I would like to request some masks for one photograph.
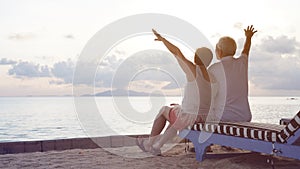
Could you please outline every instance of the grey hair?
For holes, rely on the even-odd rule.
[[[219,41],[216,46],[223,52],[225,56],[230,56],[228,55],[232,56],[235,55],[235,54],[237,47],[235,40],[233,38],[226,36],[221,38],[220,37]]]

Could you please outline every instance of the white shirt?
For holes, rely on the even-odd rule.
[[[199,114],[200,115],[206,115],[209,113],[211,102],[211,91],[210,82],[206,81],[204,78],[200,68],[197,64],[196,67],[196,77],[194,81],[188,82],[187,83],[184,90],[184,95],[181,106],[176,106],[174,107],[178,110],[177,113],[178,118],[186,124],[186,126],[194,124]]]
[[[252,116],[251,113],[248,100],[248,59],[247,55],[243,54],[238,58],[234,58],[231,56],[223,57],[220,62],[213,64],[209,69],[209,73],[215,78],[218,88],[216,92],[216,95],[213,101],[213,112],[215,113],[219,120],[224,121],[251,121]]]
[[[206,81],[204,78],[200,68],[197,64],[196,67],[196,77],[194,81],[188,82],[187,83],[185,87],[183,100],[182,101],[182,108],[184,112],[193,114],[204,113],[208,114],[210,108],[211,102],[211,91],[210,82]]]

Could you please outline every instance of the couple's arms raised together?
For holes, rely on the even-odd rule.
[[[164,43],[164,44],[167,48],[176,58],[178,62],[182,69],[185,73],[188,81],[193,81],[196,77],[196,67],[195,63],[192,62],[187,59],[186,58],[182,53],[178,47],[174,45],[164,38],[158,33],[153,29],[152,30],[153,32],[156,37],[155,41],[160,41]],[[251,39],[253,35],[258,31],[256,29],[255,31],[253,25],[249,26],[246,28],[248,29],[244,29],[246,40],[244,45],[244,49],[242,50],[242,54],[245,54],[247,57],[248,58],[251,45]],[[200,64],[198,63],[199,65],[204,78],[208,81],[210,81],[210,79],[206,68],[202,62],[200,58]]]

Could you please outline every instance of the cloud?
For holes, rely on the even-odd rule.
[[[282,36],[274,38],[270,36],[264,38],[260,47],[263,51],[272,53],[285,54],[290,54],[295,52],[297,47],[299,47],[299,42],[296,41],[296,38],[289,38],[286,36]]]
[[[11,60],[6,58],[2,58],[0,61],[0,65],[13,65],[17,63],[17,61]]]
[[[67,34],[67,35],[62,36],[67,39],[75,39],[75,36],[71,34]]]
[[[55,63],[53,66],[53,69],[52,67],[51,72],[54,77],[62,79],[64,83],[72,83],[73,78],[73,74],[75,66],[75,64],[69,59],[70,60]],[[59,82],[56,84],[62,84],[62,82],[60,81],[52,81],[52,83]]]
[[[49,84],[53,85],[51,84],[56,85],[61,85],[66,84],[63,80],[59,79],[60,80],[51,80],[50,79]]]
[[[29,62],[20,61],[18,62],[4,58],[0,60],[0,64],[11,64],[12,66],[9,70],[8,74],[18,78],[27,77],[31,78],[46,77],[51,77],[56,78],[48,82],[54,85],[73,84],[73,75],[75,70],[80,70],[80,72],[76,72],[76,76],[75,85],[84,85],[108,88],[125,89],[131,85],[147,90],[156,89],[166,90],[182,88],[186,81],[184,73],[179,66],[174,56],[167,52],[159,50],[144,50],[127,57],[126,53],[119,51],[106,57],[99,63],[94,63],[75,62],[69,59],[65,61],[57,62],[50,66],[46,65],[42,66]],[[289,38],[286,36],[272,37],[268,36],[259,43],[253,44],[250,52],[249,79],[254,87],[269,90],[285,90],[289,91],[296,90],[300,90],[300,46],[298,41],[294,37]],[[98,70],[91,70],[94,66]],[[242,39],[237,42],[242,44]],[[77,65],[79,68],[81,69],[75,69]]]
[[[131,84],[140,84],[144,84],[140,82],[144,81],[145,88],[157,86],[148,84],[164,84],[160,87],[164,89],[172,89],[184,86],[185,81],[185,77],[175,58],[170,53],[158,50],[144,50],[136,53],[130,56],[126,56],[123,52],[117,52],[104,58],[99,64],[95,63],[89,63],[82,61],[75,63],[70,60],[61,62],[55,63],[51,71],[52,76],[61,80],[52,80],[50,84],[68,84],[72,83],[75,85],[85,85],[108,88],[126,89]],[[75,77],[76,76],[73,82],[73,74],[77,66]],[[91,70],[94,66],[98,70]],[[120,53],[123,55],[120,57]]]
[[[8,36],[8,39],[11,40],[26,40],[34,38],[36,35],[34,33],[28,32],[21,32],[17,33],[13,33]]]
[[[300,77],[299,79],[300,71],[300,57],[299,42],[296,41],[295,38],[289,38],[285,36],[281,36],[276,38],[270,37],[263,39],[261,43],[257,45],[254,45],[250,53],[250,61],[251,61],[249,65],[250,69],[249,74],[249,80],[257,87],[264,89],[287,90],[300,90]]]
[[[41,66],[38,64],[36,64],[29,62],[20,61],[20,62],[14,65],[13,66],[13,67],[8,70],[8,74],[11,75],[13,75],[18,78],[27,77],[31,77],[29,78],[36,77],[50,77],[50,73],[49,69],[47,65],[45,66]]]
[[[49,81],[49,84],[58,84],[56,85],[65,84],[71,84],[73,80],[73,74],[75,67],[75,63],[69,59],[66,61],[57,62],[52,65],[54,66],[43,65],[42,67],[41,65],[26,61],[20,61],[18,62],[12,61],[5,59],[1,59],[0,61],[4,63],[15,63],[8,71],[8,74],[17,78],[31,78],[46,77],[50,77],[57,78],[57,80],[53,80]]]
[[[160,90],[165,86],[171,82],[163,81],[146,80],[136,80],[131,82],[130,81],[128,88],[129,86],[129,90],[134,90],[143,91],[147,90],[147,92],[150,92]]]
[[[54,78],[48,83],[54,85],[59,85],[68,84],[94,86],[102,88],[129,89],[132,90],[136,89],[140,91],[147,92],[162,90],[169,90],[181,88],[185,85],[186,79],[184,74],[173,55],[168,52],[157,50],[144,50],[127,57],[126,53],[119,51],[106,57],[99,63],[95,63],[75,62],[70,59],[63,61],[57,62],[52,65],[41,65],[30,62],[21,61],[17,62],[3,57],[0,61],[0,64],[7,64],[13,66],[9,69],[8,74],[19,78],[30,77],[28,78],[50,77]],[[260,43],[252,44],[252,48],[250,54],[249,75],[249,79],[252,85],[259,89],[284,91],[291,91],[300,90],[300,46],[298,41],[294,38],[289,38],[285,36],[277,37],[265,37]],[[73,83],[73,75],[75,70],[80,70],[80,72],[76,72],[76,79]],[[272,46],[269,44],[278,44],[279,43],[282,45]],[[97,70],[91,70],[93,67],[97,67]],[[81,69],[75,69],[77,65]],[[238,43],[242,43],[241,39]]]
[[[243,26],[242,22],[237,22],[232,26],[235,28],[241,30],[243,30]]]
[[[132,55],[132,56],[128,57],[120,63],[117,68],[111,71],[108,75],[106,69],[102,69],[97,75],[99,75],[98,80],[102,79],[105,80],[109,79],[109,81],[103,81],[103,84],[110,84],[114,88],[123,88],[127,87],[130,82],[135,81],[154,81],[152,82],[163,81],[163,82],[167,81],[171,83],[176,83],[176,85],[169,85],[169,83],[166,83],[165,87],[171,89],[178,84],[182,87],[185,81],[185,77],[182,71],[174,57],[169,53],[164,51],[156,50],[144,50],[146,51],[141,51]]]
[[[31,63],[33,62],[22,61],[18,62],[12,61],[6,59],[2,59],[0,60],[4,62],[2,63],[15,63],[8,71],[8,74],[17,78],[28,78],[49,77],[53,77],[58,79],[56,80],[52,80],[48,83],[53,84],[68,84],[72,83],[73,78],[73,74],[75,66],[75,63],[69,59],[66,61],[56,62],[51,68],[47,65],[40,66],[39,64]]]

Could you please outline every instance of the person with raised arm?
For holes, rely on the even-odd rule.
[[[246,40],[242,51],[240,57],[234,58],[236,51],[237,47],[236,42],[232,38],[227,36],[221,37],[216,45],[215,51],[217,59],[221,61],[210,66],[208,70],[211,76],[213,82],[216,82],[218,87],[212,104],[212,112],[216,115],[218,120],[222,121],[237,122],[246,122],[251,121],[252,117],[248,100],[248,71],[249,53],[251,45],[251,40],[253,35],[257,32],[252,25],[244,29]]]
[[[174,56],[177,59],[178,63],[185,74],[187,81],[184,91],[184,96],[181,105],[163,106],[160,110],[157,116],[154,121],[151,132],[149,138],[138,137],[136,141],[137,145],[145,152],[150,152],[155,155],[159,155],[161,153],[160,148],[169,140],[173,138],[177,135],[177,131],[179,131],[190,125],[194,124],[196,122],[203,121],[205,120],[210,109],[211,101],[211,93],[210,78],[207,71],[207,68],[211,62],[213,54],[209,48],[203,47],[197,49],[194,56],[194,63],[188,60],[182,53],[180,49],[167,40],[154,30],[152,30],[156,37],[155,41],[161,41]],[[160,137],[160,135],[163,130],[168,120],[169,125],[165,131]]]

